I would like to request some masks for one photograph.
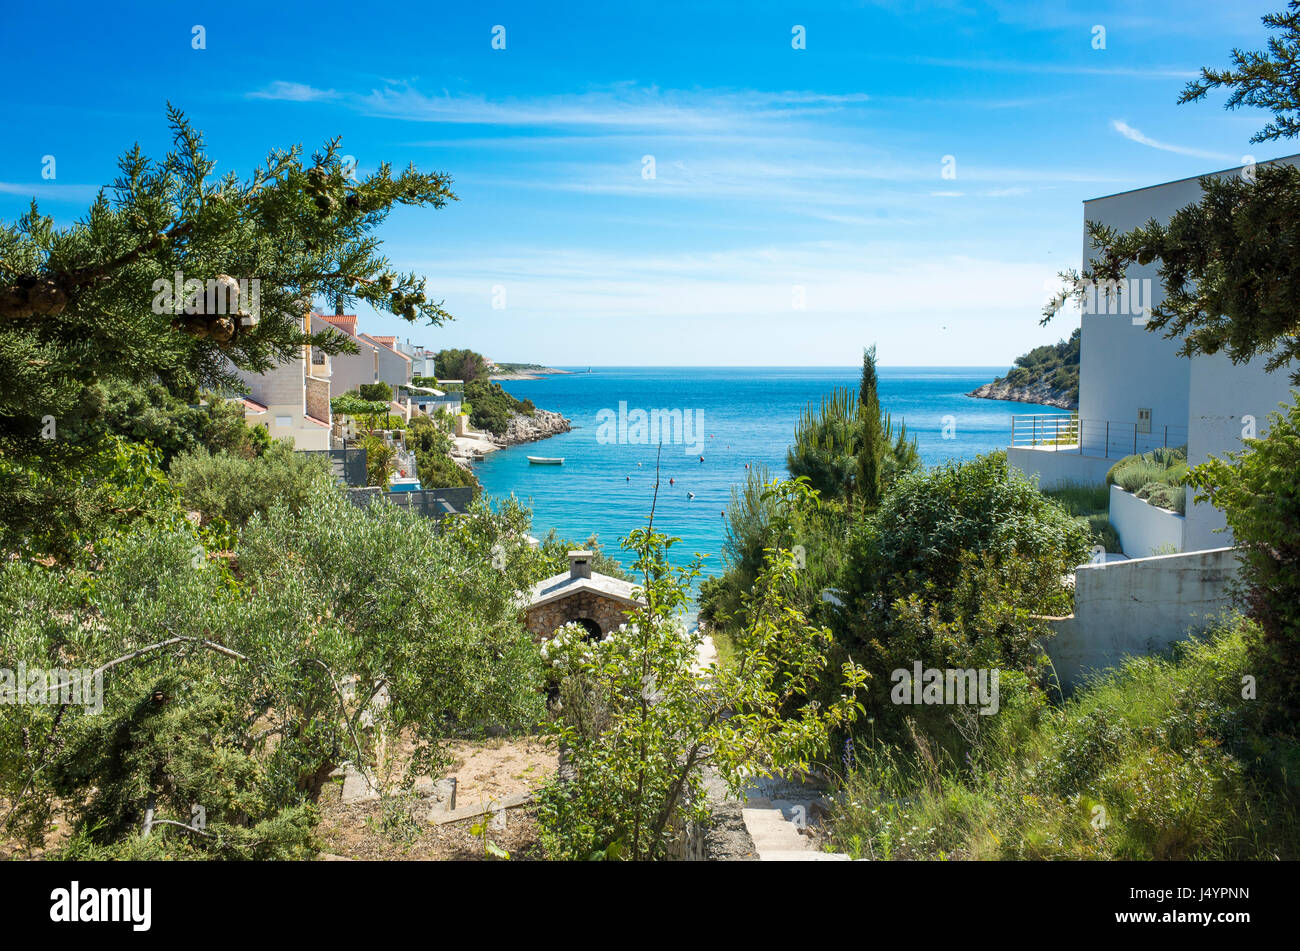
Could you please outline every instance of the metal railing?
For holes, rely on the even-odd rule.
[[[1186,446],[1188,429],[1183,425],[1145,423],[1083,419],[1075,415],[1057,414],[1012,416],[1010,447],[1070,452],[1097,457],[1114,458],[1151,451],[1158,448],[1170,448]]]
[[[334,448],[327,450],[295,450],[299,453],[311,456],[324,455],[329,459],[332,471],[340,484],[351,486],[365,486],[367,482],[367,471],[366,452],[365,448],[347,447],[346,441],[343,441],[343,448]]]
[[[364,488],[349,488],[347,492],[349,499],[355,504],[363,508],[373,504],[387,503],[410,510],[422,516],[440,520],[449,514],[463,514],[471,507],[473,499],[473,487],[460,487],[422,490],[409,492],[384,492],[377,487]]]

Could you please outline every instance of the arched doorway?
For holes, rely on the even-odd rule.
[[[583,640],[591,642],[600,641],[603,637],[603,633],[599,625],[593,620],[589,618],[577,618],[576,623],[583,627],[587,632]]]

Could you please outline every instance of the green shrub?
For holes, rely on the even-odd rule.
[[[1250,616],[1258,622],[1262,637],[1253,646],[1249,670],[1258,672],[1262,698],[1267,698],[1279,728],[1294,736],[1300,723],[1300,396],[1293,393],[1292,402],[1269,417],[1266,439],[1246,439],[1243,451],[1227,454],[1227,459],[1212,458],[1194,470],[1189,480],[1197,490],[1196,501],[1208,501],[1223,510],[1237,546],[1243,549],[1244,600]]]
[[[471,486],[478,492],[479,485],[472,473],[458,464],[451,457],[450,453],[454,445],[443,420],[419,415],[412,417],[406,432],[406,444],[415,456],[418,477],[423,488],[448,488]]]
[[[116,661],[103,678],[102,708],[0,703],[0,835],[34,847],[43,841],[56,814],[69,816],[73,833],[68,858],[299,858],[313,850],[314,807],[333,770],[345,760],[369,771],[387,770],[384,787],[446,764],[444,738],[453,732],[531,726],[543,715],[540,657],[518,614],[517,592],[526,588],[533,555],[520,540],[528,515],[509,503],[496,513],[482,508],[439,524],[390,504],[355,507],[326,479],[314,484],[303,513],[295,516],[281,499],[245,527],[239,540],[237,578],[222,569],[223,561],[195,558],[201,535],[188,524],[142,523],[74,568],[50,570],[30,561],[0,561],[0,629],[5,631],[5,661],[44,668],[54,656],[68,667],[95,667]],[[195,803],[206,811],[206,837],[162,824],[142,843],[141,820],[151,801],[159,819],[189,823]],[[413,743],[409,763],[385,761],[383,736]]]
[[[470,406],[468,411],[472,425],[495,435],[501,435],[506,431],[511,415],[517,412],[525,412],[524,402],[517,399],[505,391],[500,384],[482,380],[466,381],[464,393],[466,401]]]
[[[314,485],[331,482],[329,466],[323,457],[295,453],[287,442],[278,441],[259,457],[252,459],[226,452],[213,454],[201,449],[178,456],[171,464],[169,475],[178,488],[185,506],[200,511],[205,522],[221,518],[238,529],[256,514],[265,514],[277,501],[296,513],[304,507]]]
[[[1081,516],[1107,512],[1109,505],[1109,490],[1108,485],[1071,484],[1050,490],[1044,490],[1042,494],[1056,501],[1063,506],[1071,516]]]
[[[1147,483],[1135,492],[1136,497],[1161,508],[1176,511],[1179,515],[1184,514],[1185,508],[1185,491],[1182,485],[1173,486],[1160,482],[1153,481]]]
[[[829,829],[833,845],[856,856],[883,859],[1012,859],[1271,860],[1300,858],[1300,743],[1272,732],[1264,706],[1242,697],[1241,672],[1253,669],[1247,650],[1258,634],[1250,624],[1233,621],[1202,640],[1181,642],[1165,656],[1136,658],[1079,689],[1060,709],[1047,704],[1041,690],[1004,689],[1002,709],[978,736],[967,760],[934,758],[932,741],[921,732],[896,745],[873,744],[859,752],[845,781]]]

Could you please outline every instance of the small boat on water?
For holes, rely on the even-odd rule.
[[[564,461],[564,457],[547,457],[527,456],[529,463],[535,465],[563,465]]]

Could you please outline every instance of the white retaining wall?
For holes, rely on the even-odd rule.
[[[1124,555],[1139,559],[1151,556],[1159,549],[1172,545],[1177,553],[1184,550],[1185,518],[1176,513],[1148,503],[1116,485],[1111,485],[1109,500],[1109,522],[1119,534]]]
[[[1238,572],[1237,550],[1222,548],[1078,567],[1075,576],[1075,612],[1068,617],[1051,620],[1056,636],[1046,639],[1043,645],[1063,686],[1071,688],[1083,681],[1089,673],[1115,666],[1127,655],[1144,655],[1160,651],[1173,642],[1210,627],[1215,618],[1231,608],[1229,587]]]

